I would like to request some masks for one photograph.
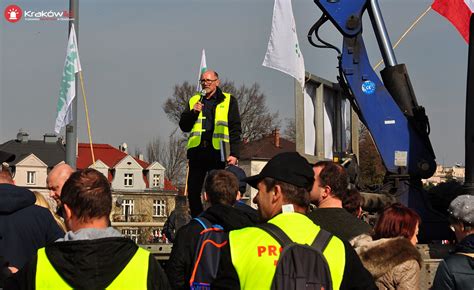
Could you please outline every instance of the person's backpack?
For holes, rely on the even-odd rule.
[[[222,226],[218,225],[213,225],[210,221],[203,217],[193,218],[202,225],[203,229],[200,233],[200,237],[196,249],[194,260],[193,269],[189,283],[192,290],[210,289],[210,283],[216,278],[221,252],[221,248],[228,243],[228,233],[224,232]]]
[[[322,229],[320,229],[311,246],[304,244],[299,244],[294,242],[276,225],[269,223],[265,223],[257,226],[268,233],[280,243],[282,250],[276,267],[276,271],[272,281],[271,289],[278,290],[301,290],[303,289],[332,290],[332,279],[327,261],[322,253],[332,237],[332,234]]]

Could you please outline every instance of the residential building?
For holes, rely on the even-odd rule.
[[[0,149],[15,154],[16,156],[15,160],[9,164],[14,175],[15,184],[19,186],[27,187],[34,191],[39,191],[49,199],[46,181],[47,175],[52,168],[65,160],[65,147],[61,139],[52,134],[43,134],[43,140],[30,140],[28,133],[20,130],[16,138],[8,141],[0,145]]]
[[[103,173],[111,183],[113,202],[111,217],[112,225],[137,242],[144,243],[161,237],[162,227],[167,217],[175,206],[175,197],[179,191],[165,177],[165,168],[158,162],[149,163],[144,161],[142,156],[134,157],[128,154],[126,143],[120,144],[119,149],[107,144],[92,144],[95,162],[93,162],[90,144],[78,143],[77,169],[94,168]],[[49,196],[46,181],[47,175],[52,168],[65,160],[65,147],[61,139],[52,134],[45,134],[42,140],[31,140],[26,132],[20,131],[15,139],[0,144],[0,149],[15,154],[17,158],[9,164],[13,172],[16,185],[28,188],[32,190],[41,192],[54,207],[54,202]]]
[[[92,144],[95,162],[93,162],[90,143],[78,143],[77,169],[94,168],[105,174],[111,183],[113,194],[113,206],[111,216],[112,225],[124,234],[139,243],[147,243],[161,237],[161,230],[166,219],[175,206],[175,197],[179,191],[168,180],[164,178],[165,168],[157,162],[149,163],[144,161],[142,157],[134,157],[128,154],[126,143],[122,144],[117,148],[107,144]]]
[[[445,166],[438,164],[435,172],[432,177],[431,177],[427,179],[423,179],[423,183],[426,184],[438,185],[438,184],[452,180],[462,183],[464,182],[465,172],[465,167],[459,164],[457,164],[453,166]]]
[[[259,173],[270,159],[279,153],[288,152],[296,152],[296,144],[280,136],[279,129],[275,129],[272,133],[257,140],[249,142],[244,141],[241,147],[239,166],[245,171],[247,176],[255,175]],[[253,203],[253,199],[257,193],[256,189],[248,187],[245,196],[246,202],[256,208],[256,204]]]

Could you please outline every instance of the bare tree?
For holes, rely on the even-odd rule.
[[[266,96],[260,92],[260,86],[256,83],[249,87],[243,85],[238,88],[231,81],[223,81],[220,86],[222,91],[230,93],[236,98],[238,102],[242,125],[242,139],[252,140],[257,139],[264,135],[271,133],[274,128],[279,127],[280,123],[277,113],[270,113],[266,103]],[[190,98],[196,93],[194,85],[186,81],[181,85],[175,85],[173,95],[167,99],[163,105],[163,109],[171,121],[178,125],[182,111],[187,107]]]
[[[286,125],[284,131],[284,137],[289,140],[293,142],[296,142],[296,127],[295,118],[286,118],[285,121],[286,121]]]
[[[185,181],[186,169],[186,137],[177,135],[176,130],[169,136],[167,142],[158,137],[149,142],[146,147],[147,159],[150,163],[156,161],[165,167],[165,177],[178,187],[184,185]]]
[[[360,130],[359,145],[359,159],[360,175],[359,184],[362,188],[366,188],[375,185],[379,185],[383,183],[383,179],[386,171],[379,153],[375,145],[371,135],[367,128],[361,124]]]

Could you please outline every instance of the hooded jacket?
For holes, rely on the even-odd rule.
[[[373,276],[379,289],[405,289],[409,290],[420,289],[420,276],[422,260],[419,252],[411,243],[408,239],[402,237],[394,238],[381,239],[373,241],[371,237],[367,235],[362,235],[354,240],[354,247],[360,258],[364,266]]]
[[[85,239],[81,240],[74,240],[72,232],[68,232],[63,241],[57,242],[50,245],[46,246],[46,254],[49,260],[55,269],[70,286],[75,289],[105,289],[121,272],[136,253],[138,246],[131,240],[127,238],[114,236],[89,240]],[[5,290],[12,289],[36,289],[35,284],[37,260],[37,255],[24,268],[6,282]],[[150,255],[148,263],[147,289],[169,289],[169,285],[167,281],[166,275],[152,255]]]
[[[64,232],[59,227],[48,209],[35,205],[36,198],[30,190],[10,184],[0,184],[0,255],[12,266],[19,268],[23,267],[31,258],[36,252],[40,248],[64,236]]]
[[[191,275],[195,254],[197,250],[200,234],[203,228],[199,222],[195,220],[191,220],[188,224],[179,229],[177,234],[166,270],[172,289],[189,289],[189,282]],[[225,205],[213,205],[200,215],[207,219],[212,223],[221,225],[226,232],[254,225],[251,215],[233,207]]]
[[[474,233],[465,238],[456,245],[455,252],[446,258],[439,264],[433,284],[433,290],[450,289],[474,289]]]

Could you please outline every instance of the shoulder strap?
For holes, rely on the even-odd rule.
[[[331,239],[333,235],[329,232],[321,228],[320,229],[320,230],[316,237],[315,238],[311,246],[322,253],[328,244]]]
[[[193,219],[200,223],[203,228],[206,229],[211,228],[212,226],[212,225],[209,220],[201,216],[202,217],[196,217]]]
[[[282,230],[277,226],[271,223],[264,223],[256,225],[256,227],[261,229],[268,233],[269,234],[275,239],[276,239],[281,246],[284,247],[292,243],[292,240],[285,234],[283,230]]]

